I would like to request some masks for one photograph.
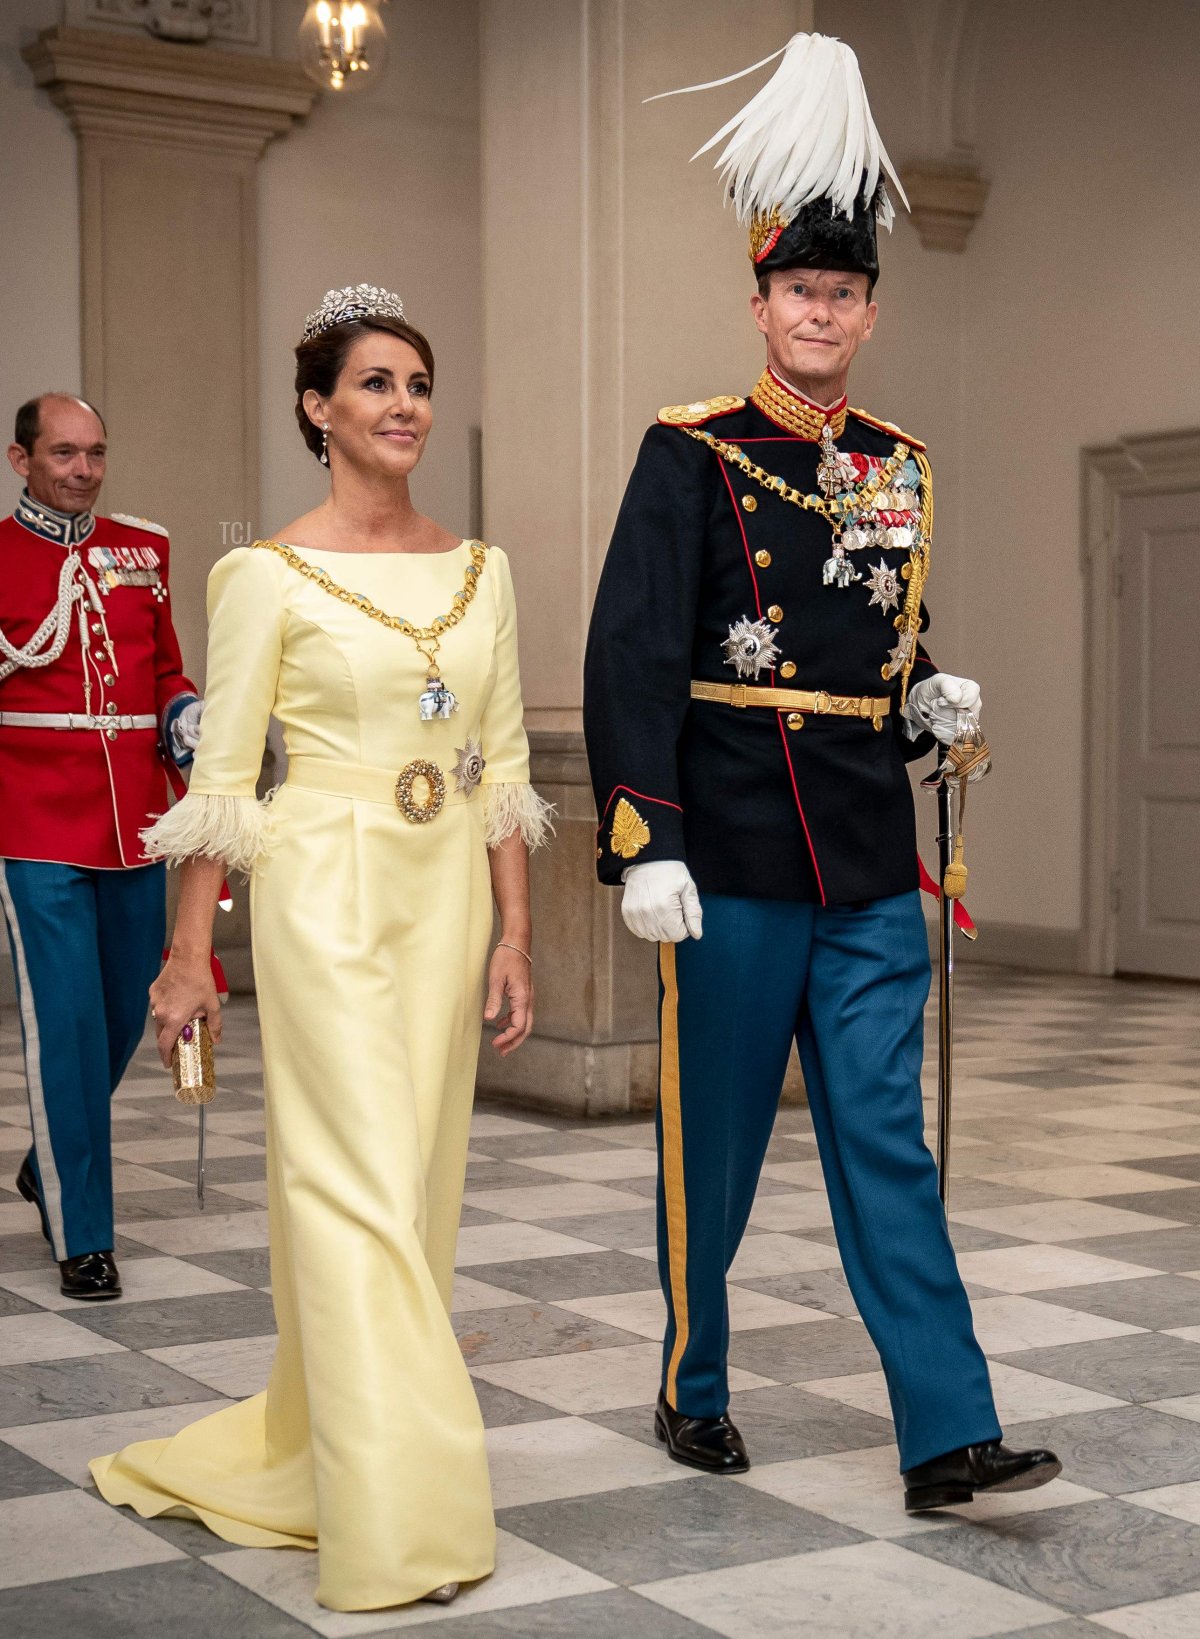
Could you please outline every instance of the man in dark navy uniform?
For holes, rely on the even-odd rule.
[[[596,602],[586,659],[585,726],[598,811],[597,863],[601,881],[624,885],[623,915],[634,934],[660,942],[659,1261],[668,1314],[656,1431],[676,1460],[719,1473],[745,1470],[749,1457],[728,1413],[726,1276],[746,1226],[795,1038],[844,1269],[887,1376],[910,1510],[969,1500],[978,1490],[1033,1488],[1060,1472],[1053,1453],[1006,1449],[938,1195],[934,1162],[924,1142],[920,1074],[930,963],[919,892],[914,812],[906,762],[954,739],[960,714],[979,711],[978,685],[940,673],[920,643],[932,534],[932,477],[922,441],[846,403],[848,367],[876,323],[877,217],[891,218],[879,166],[888,170],[848,47],[819,36],[796,36],[751,119],[722,156],[737,205],[751,220],[754,319],[766,342],[767,366],[751,393],[667,408],[645,437],[614,531]],[[755,192],[764,99],[777,93],[778,121],[795,123],[797,152],[811,150],[807,110],[830,76],[857,86],[869,132],[849,155],[849,188],[801,175],[784,198]]]

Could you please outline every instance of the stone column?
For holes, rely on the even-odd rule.
[[[43,32],[23,53],[36,81],[68,116],[80,145],[83,392],[103,409],[110,435],[110,468],[100,505],[159,521],[171,533],[173,605],[187,670],[203,682],[206,577],[213,562],[256,526],[258,508],[257,163],[267,144],[310,110],[318,92],[295,63],[62,25]]]
[[[688,158],[751,93],[755,81],[644,106],[643,99],[664,90],[714,79],[763,58],[812,21],[808,0],[750,0],[736,7],[708,0],[483,0],[481,40],[485,315],[483,450],[485,533],[512,556],[522,620],[522,664],[537,785],[560,809],[553,849],[533,861],[539,994],[537,1035],[520,1053],[502,1063],[484,1049],[480,1087],[579,1114],[620,1112],[653,1104],[657,1067],[655,950],[625,933],[617,893],[595,882],[595,818],[580,729],[582,657],[591,602],[613,522],[643,431],[663,404],[749,389],[761,369],[761,342],[747,311],[753,284],[743,231],[723,208],[709,159],[689,167]]]

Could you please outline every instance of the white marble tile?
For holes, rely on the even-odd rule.
[[[494,1308],[524,1306],[529,1302],[529,1296],[512,1292],[461,1274],[455,1274],[452,1307],[453,1313],[463,1313]]]
[[[739,1483],[881,1539],[918,1535],[962,1521],[979,1522],[1095,1500],[1102,1494],[1059,1479],[1035,1492],[978,1497],[969,1507],[920,1515],[905,1514],[895,1445],[889,1445],[779,1463],[756,1463],[748,1475],[737,1477]]]
[[[125,1194],[164,1189],[192,1190],[194,1186],[190,1179],[184,1179],[137,1164],[114,1159],[113,1172],[113,1186],[119,1213],[120,1195]],[[194,1141],[189,1152],[192,1157],[196,1154]]]
[[[655,1128],[652,1120],[574,1129],[590,1143],[597,1142],[641,1148],[653,1148],[655,1144]]]
[[[765,1233],[747,1237],[742,1243],[730,1271],[730,1279],[734,1282],[812,1270],[840,1267],[840,1259],[836,1249],[781,1233]]]
[[[166,1253],[196,1255],[222,1251],[264,1247],[268,1245],[268,1222],[265,1210],[225,1214],[206,1212],[187,1218],[152,1220],[126,1225],[122,1232],[128,1238]]]
[[[1152,1268],[1102,1257],[1068,1247],[1030,1243],[1020,1246],[965,1253],[958,1257],[959,1268],[964,1280],[998,1291],[1015,1294],[1055,1288],[1139,1278],[1158,1272]]]
[[[187,1556],[99,1499],[74,1491],[60,1491],[0,1501],[0,1588],[10,1588],[183,1559]]]
[[[972,1310],[977,1337],[986,1354],[992,1355],[1064,1344],[1095,1341],[1146,1330],[1140,1327],[1018,1295],[973,1299]]]
[[[824,1228],[832,1225],[832,1214],[826,1194],[818,1191],[806,1191],[794,1194],[766,1195],[757,1199],[751,1210],[749,1222],[752,1227],[766,1231],[784,1232]]]
[[[197,1153],[197,1138],[193,1135],[182,1135],[178,1138],[154,1138],[119,1141],[113,1145],[114,1157],[139,1165],[192,1160]],[[206,1153],[210,1159],[263,1154],[263,1146],[252,1144],[242,1139],[210,1132],[206,1140]]]
[[[1009,1153],[1018,1158],[1015,1164],[1048,1166],[1052,1157],[1060,1166],[1065,1161],[1075,1164],[1082,1162],[1105,1164],[1113,1163],[1146,1162],[1194,1153],[1200,1146],[1157,1135],[1080,1129],[1069,1133],[1018,1142]]]
[[[501,1217],[528,1222],[542,1219],[633,1210],[647,1207],[647,1198],[601,1185],[575,1182],[474,1191],[468,1190],[464,1198],[466,1204]]]
[[[538,1171],[576,1180],[601,1183],[619,1179],[655,1177],[657,1170],[657,1157],[652,1149],[612,1146],[606,1149],[535,1157],[521,1157],[515,1164]]]
[[[544,1229],[537,1225],[519,1222],[509,1222],[468,1227],[460,1230],[457,1243],[456,1265],[461,1268],[496,1262],[516,1261],[604,1249],[596,1243]]]
[[[1131,1639],[1195,1639],[1200,1632],[1200,1591],[1180,1595],[1094,1614],[1088,1619],[1098,1626]]]
[[[1055,1243],[1096,1236],[1112,1236],[1178,1227],[1178,1221],[1089,1201],[1065,1200],[1057,1202],[1034,1202],[1003,1207],[950,1211],[951,1221],[1034,1242]]]
[[[1096,1164],[1078,1166],[1020,1169],[1000,1175],[996,1180],[1017,1189],[1028,1189],[1051,1196],[1081,1199],[1197,1187],[1197,1181],[1173,1178],[1147,1171],[1113,1165]]]
[[[251,1110],[222,1110],[217,1104],[209,1107],[206,1119],[206,1129],[208,1134],[216,1133],[228,1136],[251,1135],[262,1135],[265,1131],[265,1109]],[[184,1111],[170,1118],[194,1131],[196,1124],[195,1111]]]
[[[35,1312],[0,1318],[0,1368],[43,1361],[60,1360],[125,1351],[123,1346],[54,1313]]]
[[[641,1291],[558,1302],[554,1305],[651,1339],[661,1339],[664,1333],[666,1312],[661,1290],[657,1287]],[[730,1330],[734,1332],[765,1327],[823,1321],[831,1318],[826,1312],[730,1285],[728,1289]]]
[[[209,1185],[213,1189],[217,1189],[220,1193],[258,1206],[264,1209],[268,1206],[268,1186],[264,1180],[260,1181],[233,1183],[223,1183],[219,1185]]]
[[[1169,1486],[1124,1494],[1121,1500],[1200,1526],[1200,1482],[1189,1482]]]
[[[789,1183],[797,1187],[818,1192],[824,1190],[824,1174],[819,1159],[778,1162],[769,1162],[762,1167],[762,1176],[780,1182]]]
[[[1149,1403],[1150,1409],[1166,1413],[1189,1421],[1200,1422],[1200,1392],[1189,1396],[1173,1397]]]
[[[273,1550],[240,1550],[213,1555],[204,1562],[327,1639],[354,1639],[358,1635],[396,1631],[442,1621],[452,1622],[494,1612],[607,1589],[611,1583],[518,1537],[498,1531],[496,1573],[464,1589],[449,1607],[422,1602],[363,1614],[330,1612],[316,1604],[317,1572],[316,1554]]]
[[[517,1118],[488,1113],[475,1112],[471,1121],[471,1140],[553,1131],[548,1126],[531,1119]]]
[[[28,1130],[11,1124],[7,1123],[0,1127],[0,1153],[8,1153],[14,1156],[29,1149],[30,1139]]]
[[[657,1398],[662,1373],[662,1351],[660,1343],[649,1342],[473,1366],[472,1375],[559,1410],[581,1416],[636,1406],[650,1407]],[[768,1386],[773,1380],[731,1368],[729,1378],[731,1391]]]
[[[1120,1406],[1124,1401],[1067,1383],[1022,1370],[1002,1362],[990,1362],[990,1372],[999,1418],[1002,1424],[1039,1420]],[[805,1390],[884,1418],[892,1416],[883,1372],[873,1372],[819,1380],[807,1380],[802,1383]]]
[[[169,1437],[196,1420],[232,1403],[219,1397],[211,1401],[187,1403],[17,1426],[0,1430],[0,1438],[54,1472],[84,1488],[93,1486],[88,1469],[89,1459],[118,1451],[128,1444],[144,1440]]]
[[[1065,1110],[1055,1110],[1054,1120],[1084,1127],[1091,1127],[1115,1131],[1133,1132],[1148,1131],[1179,1125],[1179,1117],[1168,1110],[1129,1102],[1121,1102],[1098,1107],[1094,1106]]]
[[[232,1399],[244,1398],[265,1389],[275,1352],[276,1338],[270,1335],[170,1346],[144,1351],[148,1356]]]
[[[119,1260],[123,1289],[122,1297],[106,1301],[110,1308],[134,1302],[242,1290],[239,1284],[177,1259],[169,1258],[123,1258]],[[0,1274],[0,1286],[50,1310],[68,1312],[78,1310],[78,1302],[62,1295],[59,1289],[60,1276],[56,1266],[48,1261],[37,1268]]]
[[[665,1458],[659,1449],[580,1418],[564,1417],[541,1422],[525,1423],[488,1430],[486,1435],[495,1505],[496,1509],[586,1495],[632,1486],[662,1483],[686,1478],[694,1472]]]
[[[1164,1333],[1190,1342],[1200,1342],[1200,1325],[1195,1325],[1179,1328],[1163,1328]]]
[[[962,1639],[981,1639],[1058,1620],[1062,1613],[1036,1601],[883,1540],[638,1585],[636,1592],[731,1639],[773,1639],[796,1630],[797,1613],[803,1613],[805,1628],[822,1639]]]
[[[40,1232],[40,1221],[35,1207],[21,1199],[0,1203],[0,1235]]]

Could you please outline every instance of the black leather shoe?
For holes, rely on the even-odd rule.
[[[100,1251],[80,1255],[60,1262],[60,1291],[65,1297],[86,1300],[105,1300],[120,1297],[122,1290],[118,1269],[111,1251]]]
[[[36,1205],[40,1215],[42,1232],[45,1239],[50,1242],[51,1238],[47,1215],[36,1175],[27,1154],[16,1177],[16,1186],[20,1195],[29,1203]]]
[[[947,1507],[972,1501],[977,1492],[995,1491],[1004,1493],[1032,1490],[1050,1482],[1061,1472],[1062,1464],[1053,1452],[1043,1449],[1011,1451],[998,1439],[957,1449],[939,1456],[904,1473],[906,1512],[916,1512]]]
[[[741,1473],[749,1469],[750,1463],[742,1437],[727,1415],[716,1418],[688,1418],[670,1407],[660,1391],[655,1416],[655,1433],[658,1440],[666,1444],[668,1455],[677,1462],[711,1473]]]

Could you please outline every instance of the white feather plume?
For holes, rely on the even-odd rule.
[[[858,199],[870,203],[882,172],[891,180],[907,209],[908,200],[874,123],[854,51],[838,39],[818,34],[796,33],[781,52],[724,79],[661,94],[667,96],[709,89],[739,79],[783,55],[771,80],[692,157],[697,158],[726,143],[715,165],[728,187],[739,220],[745,222],[755,213],[777,210],[789,222],[805,204],[828,196],[834,210],[852,218]],[[889,230],[894,214],[885,186],[880,195],[878,217]]]

